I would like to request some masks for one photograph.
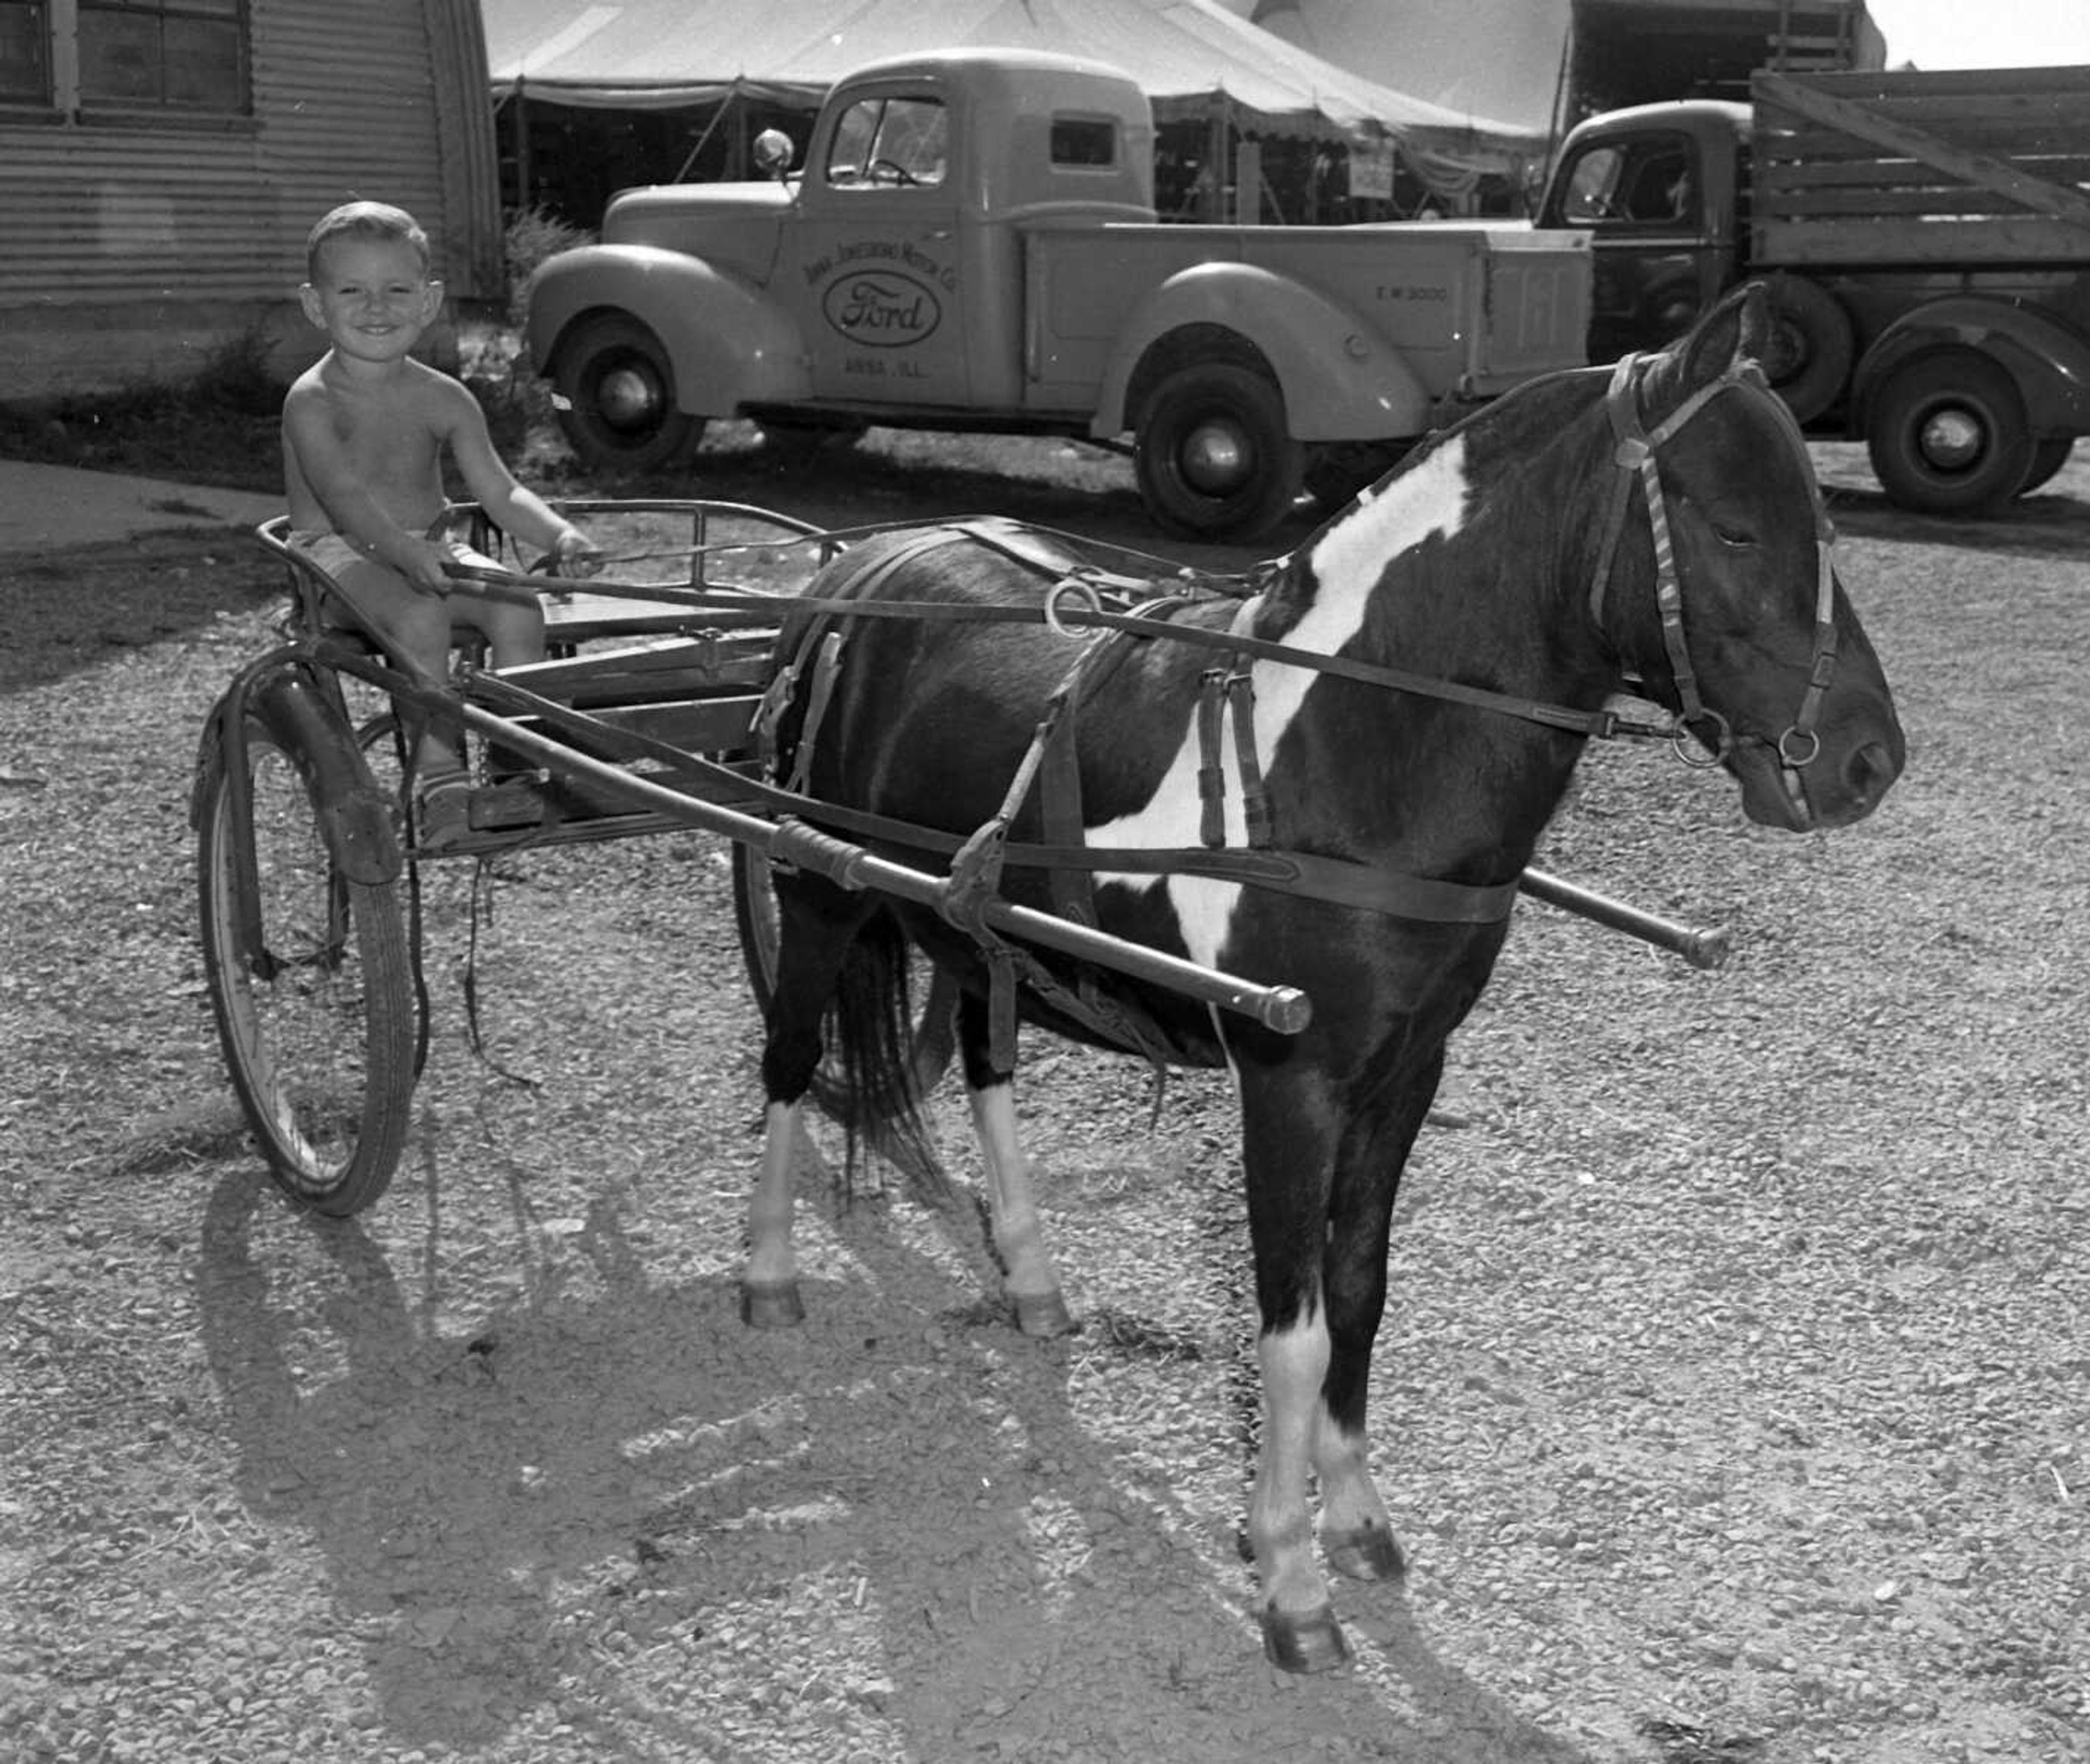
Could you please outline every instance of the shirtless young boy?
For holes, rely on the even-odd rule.
[[[293,384],[285,398],[282,424],[291,542],[327,571],[357,617],[377,633],[399,665],[436,682],[444,677],[454,625],[483,632],[497,667],[541,659],[544,643],[542,610],[527,604],[454,595],[445,565],[457,557],[484,564],[457,542],[428,537],[447,505],[441,461],[446,449],[470,493],[501,530],[583,570],[596,549],[585,535],[517,482],[493,448],[481,408],[460,383],[409,355],[441,308],[444,286],[431,277],[427,235],[408,213],[387,204],[359,200],[334,209],[308,235],[308,281],[299,290],[303,312],[330,340],[329,351]],[[464,832],[468,788],[454,729],[430,728],[415,754],[423,842],[438,846]]]

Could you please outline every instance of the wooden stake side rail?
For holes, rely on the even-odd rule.
[[[1791,75],[1761,70],[1752,80],[1756,110],[1752,252],[1758,263],[1791,266],[2083,264],[2090,257],[2090,67],[1969,71],[1963,73]]]

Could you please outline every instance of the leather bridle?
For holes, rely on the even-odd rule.
[[[1643,357],[1628,354],[1617,363],[1606,394],[1606,411],[1615,441],[1614,459],[1619,468],[1589,596],[1590,615],[1599,627],[1632,488],[1637,483],[1646,506],[1656,569],[1656,592],[1664,643],[1680,707],[1676,751],[1688,762],[1717,765],[1731,754],[1736,740],[1727,717],[1703,702],[1685,636],[1682,591],[1658,461],[1658,450],[1722,392],[1733,389],[1758,392],[1775,410],[1791,444],[1799,452],[1814,507],[1818,564],[1813,654],[1808,682],[1794,720],[1774,743],[1780,764],[1795,772],[1808,765],[1821,751],[1816,720],[1834,669],[1837,642],[1834,618],[1833,531],[1798,424],[1753,362],[1737,359],[1720,376],[1695,390],[1650,432],[1641,422],[1636,391]],[[1710,723],[1718,731],[1709,758],[1697,759],[1684,738],[1693,725]]]

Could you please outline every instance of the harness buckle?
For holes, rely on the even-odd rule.
[[[1803,729],[1796,725],[1787,729],[1778,738],[1776,751],[1782,764],[1793,770],[1804,769],[1818,756],[1821,744],[1818,733],[1810,729]],[[1804,743],[1804,757],[1797,757]]]
[[[1723,713],[1701,703],[1695,714],[1679,720],[1670,738],[1673,751],[1684,764],[1698,768],[1709,768],[1722,764],[1732,751],[1734,744],[1731,723]],[[1718,725],[1718,740],[1709,750],[1692,738],[1692,725],[1707,721]]]

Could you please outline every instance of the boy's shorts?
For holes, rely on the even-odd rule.
[[[372,563],[381,568],[389,568],[337,531],[323,530],[295,530],[287,535],[287,543],[293,550],[322,570],[337,586],[342,572],[357,563]],[[434,536],[453,561],[479,568],[498,570],[503,566],[456,538]],[[323,596],[322,613],[330,623],[359,624],[350,609],[324,604],[336,600],[331,591]]]

